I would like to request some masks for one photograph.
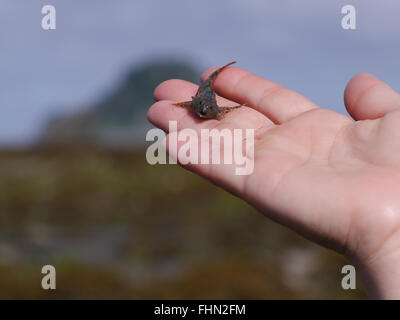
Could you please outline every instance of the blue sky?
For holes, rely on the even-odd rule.
[[[108,93],[131,67],[155,58],[180,57],[192,62],[199,70],[237,60],[239,66],[280,83],[305,95],[322,106],[344,113],[343,91],[348,80],[355,74],[362,71],[368,71],[386,81],[396,89],[400,90],[400,63],[399,22],[400,0],[367,1],[363,0],[330,1],[312,0],[204,0],[200,1],[164,0],[91,0],[79,1],[53,0],[0,0],[0,145],[28,143],[35,138],[51,115],[72,111],[89,106]],[[57,12],[57,30],[45,31],[41,28],[41,7],[47,4],[55,5]],[[355,5],[357,12],[357,30],[343,30],[341,26],[341,8],[348,4]]]

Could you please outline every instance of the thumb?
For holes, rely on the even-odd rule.
[[[345,91],[344,98],[346,108],[350,115],[356,120],[374,119],[382,117],[389,112],[400,108],[400,95],[389,86],[372,75],[368,73],[360,73],[351,79],[348,84]]]

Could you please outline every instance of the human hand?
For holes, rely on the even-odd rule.
[[[400,298],[400,95],[370,74],[359,74],[351,80],[346,89],[345,96],[346,108],[354,119],[318,106],[299,94],[242,69],[230,67],[220,74],[215,81],[213,87],[220,96],[220,105],[243,104],[247,106],[228,113],[224,119],[203,121],[195,118],[189,111],[171,104],[188,100],[197,91],[197,85],[181,80],[169,80],[159,85],[155,91],[156,103],[149,109],[148,118],[153,124],[168,132],[168,121],[177,120],[179,130],[186,128],[198,130],[202,128],[254,128],[255,132],[254,173],[248,176],[235,176],[232,166],[190,164],[184,166],[219,185],[247,201],[269,217],[291,228],[308,238],[346,255],[361,271],[365,286],[370,297],[387,298]],[[204,80],[214,69],[202,75]]]

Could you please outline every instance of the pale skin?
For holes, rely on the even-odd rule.
[[[200,120],[187,110],[172,105],[177,102],[185,101],[196,93],[197,85],[181,80],[168,80],[159,85],[155,91],[156,103],[149,109],[148,118],[153,124],[168,132],[169,120],[177,120],[179,130],[186,128],[198,130],[202,128],[255,128],[256,136],[254,174],[247,176],[235,176],[235,166],[189,165],[184,166],[245,200],[272,219],[291,228],[311,240],[342,253],[355,265],[370,298],[400,299],[400,95],[382,81],[367,73],[357,74],[347,85],[344,97],[346,107],[351,117],[346,116],[318,106],[305,97],[278,84],[239,68],[229,66],[215,80],[213,87],[220,97],[217,103],[227,106],[246,104],[242,108],[231,111],[221,120]],[[203,80],[216,69],[210,69],[202,76]]]

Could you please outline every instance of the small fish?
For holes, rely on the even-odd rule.
[[[221,119],[227,113],[237,108],[239,108],[244,105],[239,105],[232,107],[218,107],[216,99],[216,94],[213,89],[212,84],[215,79],[220,72],[227,67],[237,62],[233,61],[222,67],[218,69],[209,76],[204,82],[200,84],[199,88],[196,94],[192,99],[193,100],[174,104],[175,106],[186,107],[193,111],[199,118],[206,119]]]

